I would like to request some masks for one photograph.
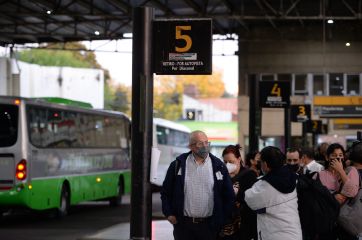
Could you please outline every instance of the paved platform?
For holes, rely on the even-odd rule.
[[[130,223],[121,223],[105,229],[95,234],[78,238],[78,240],[129,240],[130,232]],[[171,224],[166,220],[153,220],[152,223],[152,233],[151,240],[173,240],[173,233],[172,235],[173,228]]]

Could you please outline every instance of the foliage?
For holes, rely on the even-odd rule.
[[[182,116],[182,95],[187,85],[193,85],[198,93],[198,98],[217,98],[222,97],[225,91],[225,87],[222,78],[222,71],[214,71],[213,75],[159,75],[155,77],[154,98],[154,117],[158,117],[167,119],[172,120],[179,120]]]
[[[123,84],[115,85],[111,83],[111,81],[108,82],[110,83],[105,86],[105,109],[123,112],[124,113],[130,116],[131,114],[131,87],[127,86]]]
[[[109,84],[105,84],[104,89],[104,109],[111,110],[112,110],[113,98],[114,100],[115,92],[115,88],[108,83]]]
[[[86,46],[79,42],[68,42],[66,43],[48,43],[43,49],[33,49],[17,52],[17,58],[21,61],[46,66],[64,66],[82,68],[93,68],[102,69],[104,72],[105,79],[104,98],[104,103],[105,109],[114,110],[124,110],[124,112],[130,112],[130,92],[123,96],[122,97],[124,86],[114,89],[111,83],[109,71],[105,69],[97,62],[95,53],[91,51],[86,51]]]
[[[212,75],[179,75],[177,82],[178,83],[178,87],[180,92],[183,92],[185,86],[188,85],[194,85],[197,89],[199,94],[198,98],[217,98],[221,97],[224,93],[225,92],[225,88],[224,84],[222,80],[222,72],[218,72],[214,71]]]
[[[66,51],[63,49],[86,49],[84,45],[80,43],[75,42],[73,43],[67,43],[62,46],[59,43],[55,44],[47,44],[45,48],[39,49],[33,49],[21,51],[17,53],[17,58],[22,61],[36,64],[46,66],[65,66],[87,68],[96,67],[100,68],[100,65],[96,61],[95,56],[93,52],[87,53],[84,51]],[[49,49],[58,49],[56,50],[47,50]]]

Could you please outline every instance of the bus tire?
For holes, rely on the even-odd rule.
[[[60,202],[60,204],[58,208],[57,209],[57,217],[60,218],[67,216],[69,212],[70,204],[70,195],[69,188],[65,185],[63,185],[61,193]]]
[[[118,195],[114,197],[110,198],[109,203],[111,207],[116,207],[121,206],[122,202],[123,192],[123,185],[121,181],[118,186]]]

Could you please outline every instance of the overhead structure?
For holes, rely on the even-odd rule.
[[[142,1],[129,0],[11,0],[0,2],[0,45],[31,43],[115,39],[125,38],[124,33],[132,33],[132,8],[139,6],[147,6],[155,8],[155,18],[184,18],[205,17],[213,19],[213,33],[225,35],[237,33],[241,40],[290,39],[320,39],[324,36],[326,40],[333,39],[355,41],[362,39],[362,0],[237,0],[146,0]]]

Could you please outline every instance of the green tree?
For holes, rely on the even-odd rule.
[[[131,87],[127,86],[123,84],[119,84],[114,91],[113,100],[110,105],[111,109],[113,110],[122,112],[130,116],[131,114]]]
[[[100,64],[97,63],[95,56],[93,52],[85,52],[86,48],[83,44],[76,42],[72,42],[63,44],[57,43],[51,43],[47,44],[44,48],[40,49],[34,49],[24,50],[17,53],[17,58],[22,61],[36,64],[46,66],[65,66],[85,68],[90,68],[94,67],[101,68]]]
[[[105,109],[130,112],[130,90],[126,89],[127,94],[123,98],[121,90],[122,92],[125,86],[121,86],[118,88],[111,83],[111,78],[108,70],[103,68],[96,60],[96,55],[91,51],[87,51],[86,46],[79,42],[69,42],[65,43],[48,43],[43,49],[32,49],[20,51],[16,53],[17,58],[21,61],[46,66],[65,66],[83,68],[93,68],[102,69],[104,72],[105,81],[104,94],[104,103]]]

